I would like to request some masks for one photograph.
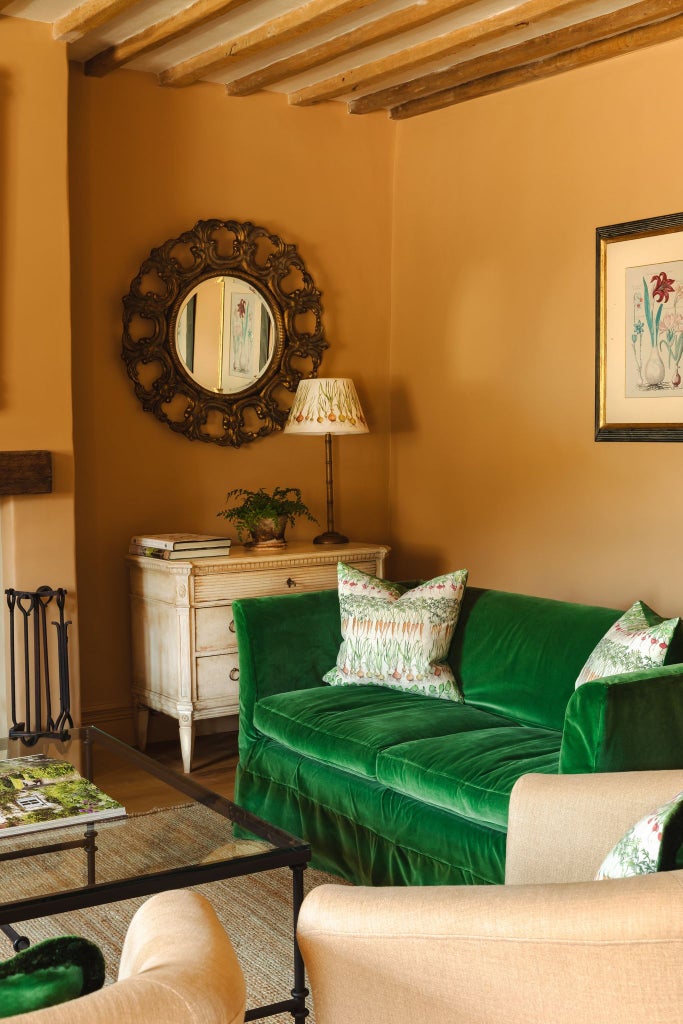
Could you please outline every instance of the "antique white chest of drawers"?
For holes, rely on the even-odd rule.
[[[237,714],[239,706],[239,662],[231,608],[233,600],[247,597],[329,589],[337,586],[337,562],[341,560],[367,572],[383,577],[387,546],[349,543],[337,547],[294,542],[279,550],[256,552],[234,545],[230,556],[168,561],[144,556],[128,555],[132,648],[132,686],[138,746],[145,749],[150,708],[178,719],[184,772],[191,770],[195,724],[197,720]]]

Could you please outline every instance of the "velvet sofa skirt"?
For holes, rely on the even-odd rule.
[[[268,821],[310,842],[313,852],[312,866],[338,875],[357,885],[416,885],[501,884],[504,879],[506,828],[481,823],[401,794],[372,780],[308,758],[264,737],[252,745],[248,757],[237,766],[235,802]]]

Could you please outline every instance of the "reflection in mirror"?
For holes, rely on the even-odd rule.
[[[274,347],[274,324],[272,314],[259,292],[243,279],[227,276],[217,276],[202,282],[189,293],[182,306],[177,320],[176,339],[178,353],[189,373],[203,387],[220,394],[236,393],[248,387],[260,377],[272,358]]]

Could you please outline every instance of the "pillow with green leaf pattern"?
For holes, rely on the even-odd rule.
[[[603,861],[596,875],[596,880],[623,878],[643,874],[672,870],[683,866],[680,855],[683,842],[683,791],[669,801],[644,817],[625,833]]]
[[[342,642],[335,667],[322,678],[331,685],[379,685],[459,702],[463,701],[462,693],[446,660],[458,619],[468,574],[466,569],[439,576],[410,590],[369,575],[341,562],[338,566],[338,587],[341,617]]]
[[[676,618],[664,619],[641,601],[636,601],[614,624],[596,646],[579,674],[575,684],[576,689],[585,682],[616,674],[647,670],[665,664],[671,643],[680,620]]]

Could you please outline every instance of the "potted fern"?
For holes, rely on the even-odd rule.
[[[216,514],[230,522],[235,526],[239,540],[248,547],[271,548],[286,546],[285,531],[287,525],[293,526],[299,517],[304,517],[313,522],[317,522],[301,498],[301,491],[297,488],[275,487],[271,493],[262,488],[256,491],[240,488],[231,489],[226,496],[227,507]]]

